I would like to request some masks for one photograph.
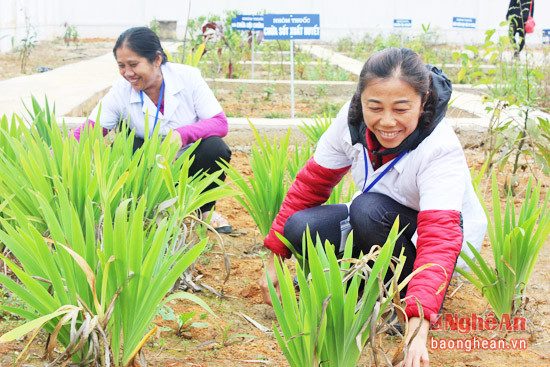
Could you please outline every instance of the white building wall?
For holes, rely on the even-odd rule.
[[[242,13],[320,13],[322,40],[332,41],[344,36],[361,37],[367,33],[373,36],[398,31],[393,28],[393,18],[412,19],[412,28],[404,33],[422,32],[422,25],[430,25],[430,30],[436,31],[440,42],[462,43],[481,42],[487,29],[497,29],[505,35],[506,29],[498,26],[504,20],[509,0],[331,0],[159,0],[155,1],[147,0],[0,0],[0,51],[6,51],[17,45],[25,35],[25,13],[36,31],[39,39],[51,39],[63,35],[65,22],[75,27],[81,37],[105,37],[116,38],[123,30],[133,26],[148,25],[151,20],[177,20],[177,36],[183,36],[189,7],[191,1],[191,18],[209,14],[222,14],[228,10],[238,10]],[[540,44],[542,37],[541,30],[550,28],[550,0],[537,0],[535,8],[536,32],[526,38],[529,44]],[[477,18],[477,28],[473,30],[452,28],[452,20],[454,16]]]

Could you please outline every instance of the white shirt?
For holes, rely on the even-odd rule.
[[[221,112],[222,108],[211,90],[201,76],[199,69],[187,65],[171,63],[161,64],[161,71],[165,82],[164,101],[164,113],[159,113],[159,131],[162,136],[167,135],[169,131],[185,125],[190,125],[200,120],[207,119]],[[129,119],[128,124],[131,129],[135,129],[136,135],[143,138],[145,134],[145,115],[148,114],[148,122],[149,132],[152,134],[157,107],[144,92],[143,95],[143,107],[141,103],[140,92],[133,89],[131,85],[127,80],[123,79],[115,83],[109,91],[91,113],[89,117],[92,121],[99,122],[105,129],[112,129],[116,127],[121,119]],[[101,107],[101,114],[97,115]]]
[[[371,192],[382,193],[403,205],[417,211],[430,210],[455,210],[462,213],[463,219],[464,240],[462,249],[469,257],[474,258],[466,243],[470,243],[479,251],[485,235],[487,219],[471,183],[471,178],[462,147],[451,126],[443,119],[428,137],[396,163],[394,167],[372,188]],[[368,155],[366,165],[364,160],[363,147],[360,143],[352,145],[348,124],[349,102],[343,107],[325,134],[321,137],[314,155],[315,162],[326,168],[335,169],[351,166],[353,179],[357,187],[362,188],[365,181],[365,166],[368,169],[366,187],[386,168],[389,162],[374,171]],[[466,267],[460,257],[457,266]],[[416,234],[412,239],[416,245]]]

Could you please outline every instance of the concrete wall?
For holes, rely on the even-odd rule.
[[[238,10],[242,13],[320,13],[322,40],[332,41],[345,36],[360,38],[367,33],[373,36],[398,31],[393,28],[393,18],[412,19],[412,28],[404,33],[420,33],[423,25],[430,25],[430,29],[437,32],[438,38],[441,42],[464,43],[481,42],[487,29],[497,29],[505,35],[506,29],[498,25],[504,19],[509,0],[351,0],[276,0],[156,0],[0,0],[0,51],[6,51],[17,45],[26,34],[26,17],[41,40],[63,36],[65,23],[76,27],[81,37],[106,37],[115,38],[125,29],[132,26],[148,25],[152,19],[165,20],[174,20],[178,21],[177,34],[183,37],[190,1],[191,5],[190,17],[211,14],[222,14],[227,10]],[[550,28],[550,0],[537,0],[535,10],[536,32],[527,38],[528,44],[540,44],[542,37],[541,29]],[[452,17],[477,18],[477,29],[458,29],[452,27]]]

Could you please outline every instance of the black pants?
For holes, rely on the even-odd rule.
[[[193,175],[200,171],[212,173],[221,169],[217,163],[217,162],[221,162],[222,159],[229,163],[231,158],[231,150],[223,140],[222,138],[216,136],[212,136],[201,140],[198,146],[193,153],[194,160],[189,170],[189,175]],[[134,152],[142,146],[144,142],[143,138],[135,137],[133,148]],[[209,202],[200,208],[201,212],[210,211],[216,202]],[[205,189],[209,190],[219,186],[217,183],[213,183]],[[226,178],[224,173],[218,178],[222,181]]]
[[[353,231],[354,245],[353,256],[357,257],[361,252],[368,253],[372,246],[384,244],[398,215],[400,220],[400,230],[406,227],[404,233],[398,238],[392,255],[398,258],[403,248],[406,259],[399,281],[400,282],[412,273],[416,254],[416,248],[411,239],[417,229],[417,218],[418,212],[402,205],[385,195],[377,193],[366,193],[359,196],[353,201],[349,210],[350,222]],[[308,225],[312,238],[319,236],[323,243],[328,239],[338,249],[340,245],[340,221],[345,219],[348,215],[347,205],[342,204],[314,207],[297,212],[289,218],[285,224],[284,231],[285,238],[301,253],[302,247],[302,236]],[[385,281],[389,280],[393,275],[388,272]],[[406,287],[401,294],[405,295]]]
[[[522,18],[517,16],[509,16],[509,37],[512,43],[513,47],[516,52],[521,52],[525,44],[525,39],[526,35],[525,31],[524,22]],[[519,36],[519,47],[516,40],[516,34],[520,35]]]

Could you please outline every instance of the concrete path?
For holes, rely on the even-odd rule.
[[[23,105],[31,106],[31,96],[34,96],[43,105],[45,95],[50,103],[55,102],[56,116],[63,116],[95,94],[111,86],[120,76],[113,55],[110,53],[105,55],[76,63],[66,65],[44,73],[28,75],[0,81],[0,116],[6,114],[9,118],[14,113],[24,116],[26,111]]]

